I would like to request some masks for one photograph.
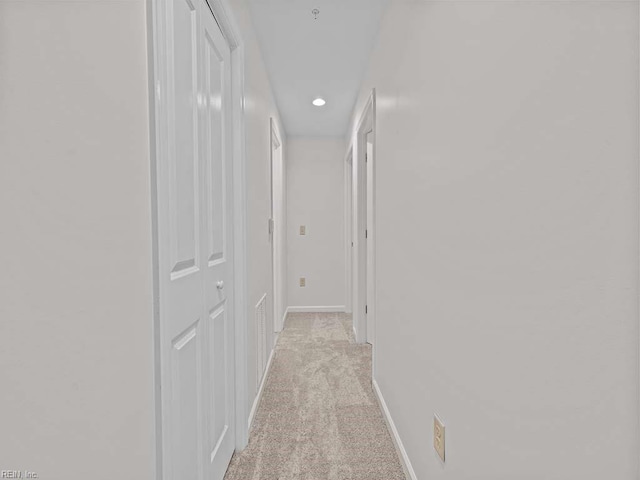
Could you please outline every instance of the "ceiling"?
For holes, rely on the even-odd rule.
[[[341,136],[345,134],[378,30],[379,23],[386,0],[248,0],[258,38],[285,129],[289,136]],[[314,107],[311,102],[316,97],[323,97],[327,103],[322,107]],[[311,12],[314,8],[320,11],[316,20]]]

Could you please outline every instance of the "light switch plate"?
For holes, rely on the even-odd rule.
[[[445,426],[443,422],[439,419],[437,415],[434,415],[434,431],[433,436],[434,444],[434,448],[442,461],[445,462]]]
[[[306,285],[306,278],[304,277],[300,277],[300,287],[305,287]]]
[[[306,235],[306,227],[305,225],[301,225],[300,228],[300,235]]]

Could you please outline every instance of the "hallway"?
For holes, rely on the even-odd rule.
[[[640,480],[640,0],[0,0],[0,383],[0,478],[62,480]]]
[[[404,480],[404,473],[371,386],[371,345],[355,343],[350,315],[338,313],[289,313],[284,330],[280,333],[260,404],[255,417],[248,447],[239,454],[235,454],[225,477],[226,480],[316,479],[339,480]]]

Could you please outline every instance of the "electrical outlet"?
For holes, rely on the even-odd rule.
[[[434,434],[433,432],[434,448],[438,455],[443,462],[445,461],[445,427],[442,421],[438,417],[437,415],[434,415]]]
[[[300,228],[300,235],[306,235],[306,227],[305,225],[301,225]]]
[[[300,282],[300,287],[305,287],[306,285],[306,278],[304,277],[300,277],[300,279],[299,284]]]

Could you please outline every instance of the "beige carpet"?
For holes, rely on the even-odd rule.
[[[250,435],[249,445],[242,453],[234,455],[224,480],[405,480],[404,473],[371,386],[371,347],[354,343],[350,317],[344,314],[326,313],[289,314],[285,327],[278,340],[272,365]]]

